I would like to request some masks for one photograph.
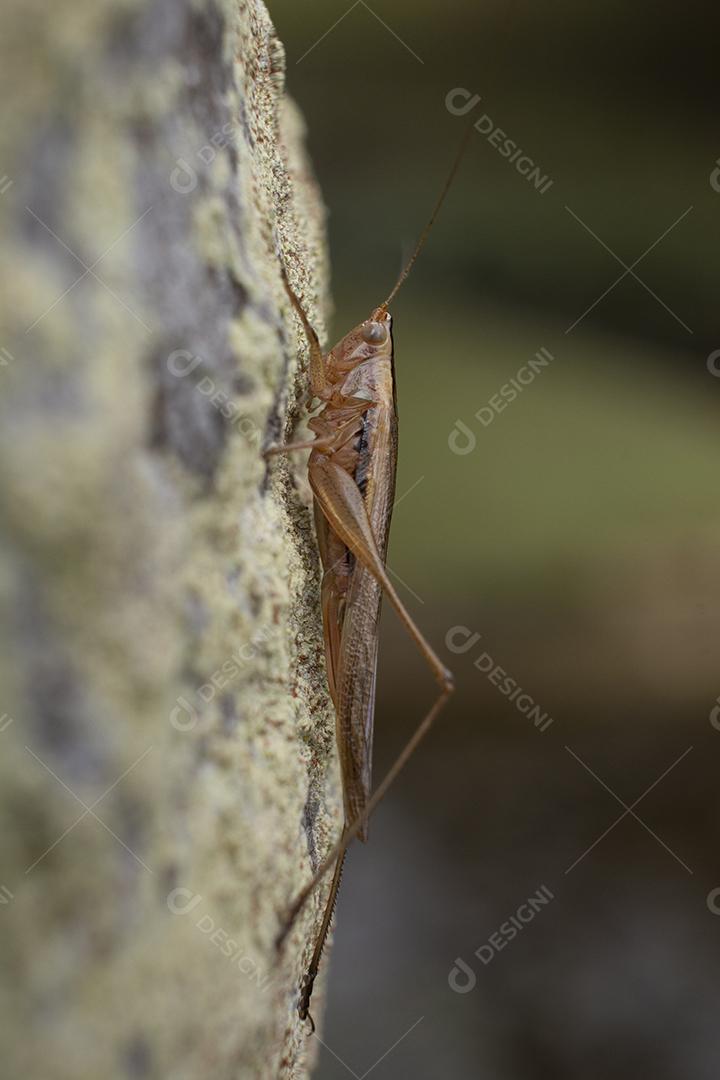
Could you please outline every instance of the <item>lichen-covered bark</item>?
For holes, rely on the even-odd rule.
[[[51,1080],[117,1077],[184,1079],[305,1076],[310,1042],[293,1009],[320,903],[311,903],[279,960],[272,946],[282,912],[336,829],[339,809],[318,611],[318,568],[307,489],[295,462],[262,460],[261,445],[287,435],[302,413],[306,353],[277,271],[280,251],[313,321],[321,329],[327,282],[322,205],[304,154],[302,120],[284,96],[284,54],[261,0],[5,0],[0,62],[5,121],[0,134],[0,503],[0,686],[0,936],[0,1018],[4,1075]]]

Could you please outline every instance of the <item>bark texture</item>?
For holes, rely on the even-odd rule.
[[[282,912],[337,829],[339,802],[319,616],[317,555],[307,489],[299,463],[278,459],[268,468],[259,453],[264,443],[287,437],[302,412],[307,352],[278,273],[279,252],[321,335],[327,283],[323,208],[303,148],[303,122],[284,94],[284,53],[261,0],[7,0],[0,53],[0,74],[7,117],[0,136],[0,218],[3,228],[0,301],[0,613],[3,641],[0,657],[0,932],[3,942],[0,988],[4,1075],[43,1079],[304,1077],[313,1047],[294,1011],[307,948],[320,917],[320,899],[310,905],[279,960],[272,946]]]

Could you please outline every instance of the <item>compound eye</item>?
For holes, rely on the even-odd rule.
[[[387,330],[381,323],[372,321],[365,324],[362,329],[362,337],[365,342],[372,345],[382,345],[387,339]]]

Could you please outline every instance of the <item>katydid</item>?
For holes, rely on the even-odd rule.
[[[431,726],[453,690],[453,678],[409,615],[389,578],[385,564],[394,495],[397,458],[397,421],[392,320],[388,308],[408,275],[425,242],[456,173],[469,136],[468,128],[451,170],[414,251],[386,300],[324,356],[316,333],[288,279],[284,264],[280,264],[283,285],[304,329],[310,353],[310,392],[324,407],[308,424],[316,438],[266,450],[266,456],[310,448],[308,475],[314,498],[314,517],[323,572],[321,598],[328,686],[336,714],[336,738],[341,770],[344,804],[343,833],[290,907],[277,942],[279,948],[305,902],[332,867],[334,872],[318,937],[300,991],[298,1014],[315,1026],[308,1009],[337,898],[347,846],[355,836],[366,841],[370,815]],[[436,700],[375,792],[371,794],[371,768],[380,606],[385,593],[426,662],[439,687]]]

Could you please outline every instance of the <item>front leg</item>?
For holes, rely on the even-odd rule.
[[[310,422],[315,426],[317,433],[315,438],[285,445],[272,447],[263,451],[264,458],[306,449],[312,449],[324,454],[332,454],[341,449],[357,434],[358,422],[374,403],[362,398],[349,398],[343,408],[346,418],[338,427],[324,421],[321,416]]]

